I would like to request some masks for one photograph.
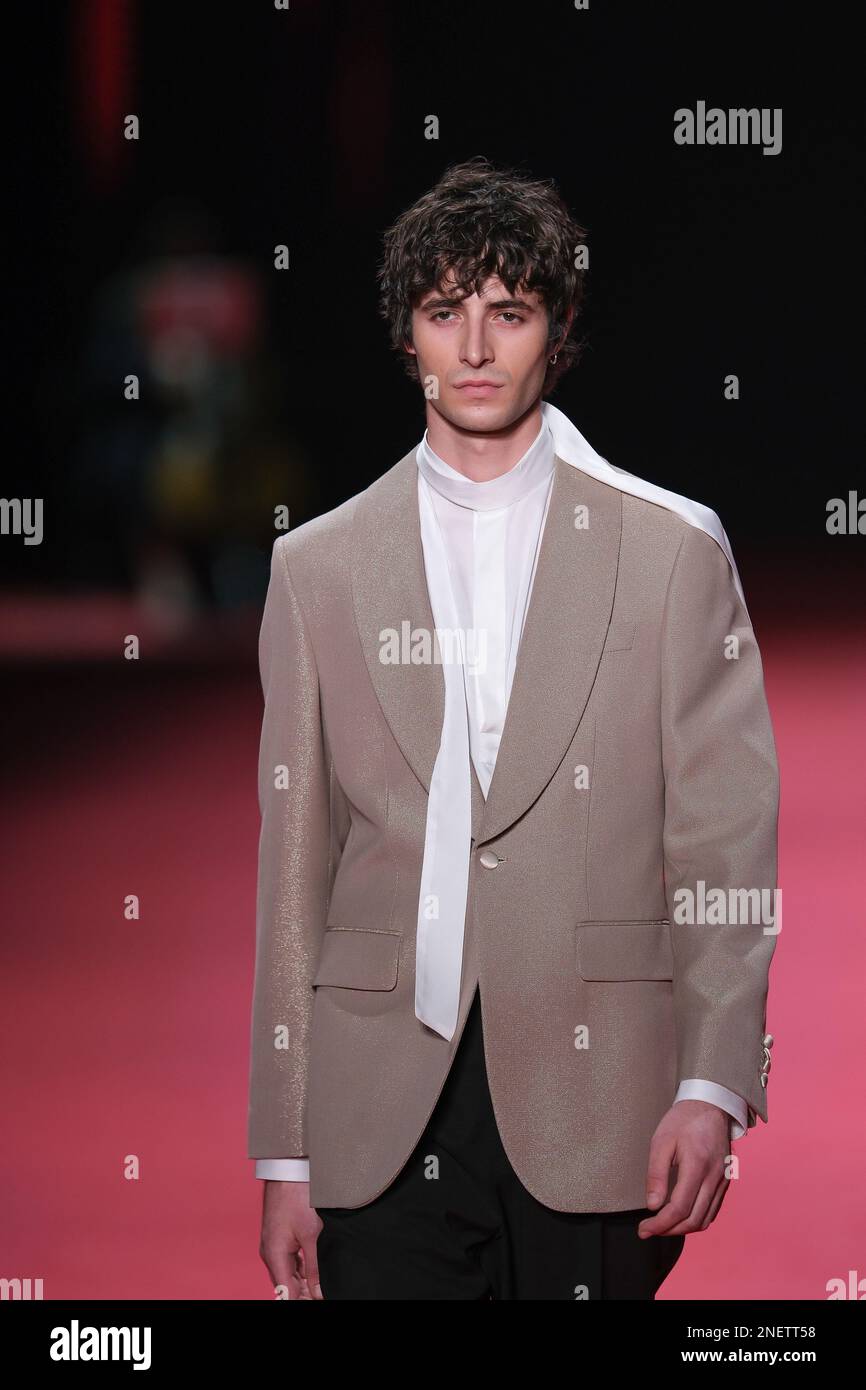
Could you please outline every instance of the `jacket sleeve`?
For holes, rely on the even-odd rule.
[[[677,1076],[705,1078],[743,1097],[748,1105],[748,1127],[768,1118],[765,1084],[769,1069],[764,1046],[769,967],[780,922],[776,894],[779,776],[773,732],[765,696],[761,658],[748,614],[737,592],[728,559],[713,537],[691,526],[683,535],[670,578],[662,625],[661,660],[661,735],[665,786],[664,873],[674,961],[673,990],[677,1040]],[[682,890],[690,891],[695,910],[690,920],[683,904]],[[716,917],[713,902],[724,899]]]
[[[270,575],[259,638],[259,661],[264,704],[258,763],[258,792],[261,817],[256,908],[256,948],[252,1007],[248,1126],[248,1157],[281,1158],[307,1155],[306,1110],[309,1038],[314,992],[311,983],[320,951],[327,914],[330,866],[329,761],[323,737],[317,669],[309,636],[288,568],[289,536],[280,536],[273,546]]]

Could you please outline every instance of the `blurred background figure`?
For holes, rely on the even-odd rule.
[[[162,628],[183,628],[202,610],[260,601],[263,553],[273,544],[275,507],[306,507],[309,474],[300,447],[289,440],[282,420],[281,397],[286,389],[268,334],[264,287],[254,268],[219,251],[214,224],[201,204],[178,199],[159,204],[144,226],[142,255],[129,269],[113,276],[98,290],[82,356],[80,393],[84,423],[70,478],[74,547],[70,563],[77,578],[120,578]]]

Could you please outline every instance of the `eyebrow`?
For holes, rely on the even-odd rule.
[[[532,314],[536,311],[535,307],[526,300],[510,298],[495,300],[485,301],[487,309],[518,309]],[[440,297],[422,302],[419,306],[422,310],[459,307],[462,303],[462,299],[450,297]]]

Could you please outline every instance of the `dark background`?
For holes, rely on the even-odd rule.
[[[6,493],[45,496],[45,543],[31,548],[3,538],[6,575],[27,586],[135,588],[141,572],[131,557],[150,527],[145,485],[173,406],[143,373],[140,402],[122,400],[122,376],[139,368],[135,335],[119,333],[113,302],[143,270],[159,269],[169,252],[210,253],[257,288],[260,327],[253,351],[255,381],[236,416],[216,424],[221,467],[199,480],[224,505],[167,529],[173,547],[190,558],[202,607],[260,601],[266,577],[274,499],[290,503],[292,526],[339,503],[388,469],[422,435],[424,403],[391,350],[377,310],[375,272],[383,229],[452,162],[479,153],[556,181],[574,214],[589,227],[588,350],[552,396],[602,454],[619,466],[717,509],[756,603],[782,568],[839,570],[839,604],[846,604],[857,536],[827,537],[826,503],[862,478],[863,262],[862,98],[853,37],[842,9],[743,4],[534,4],[527,7],[355,5],[293,0],[288,12],[263,4],[99,3],[38,10],[39,80],[24,96],[12,154],[22,186],[11,221],[22,245],[10,274],[22,434],[10,457]],[[717,106],[783,107],[782,151],[773,157],[757,146],[676,146],[672,112],[700,99]],[[142,119],[138,142],[119,137],[128,110]],[[217,585],[218,539],[236,542]],[[291,270],[273,269],[274,244],[290,247]],[[723,378],[739,375],[741,400],[724,400]],[[423,138],[428,114],[440,117],[440,139]],[[266,480],[251,485],[264,456]]]

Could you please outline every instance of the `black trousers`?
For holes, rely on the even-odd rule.
[[[682,1252],[685,1235],[638,1238],[638,1222],[653,1214],[648,1208],[610,1213],[568,1213],[548,1208],[531,1195],[514,1173],[499,1137],[486,1076],[479,994],[477,989],[460,1044],[434,1111],[412,1155],[390,1186],[373,1201],[359,1208],[316,1207],[323,1226],[317,1241],[320,1281],[324,1299],[435,1300],[515,1300],[652,1299]]]

